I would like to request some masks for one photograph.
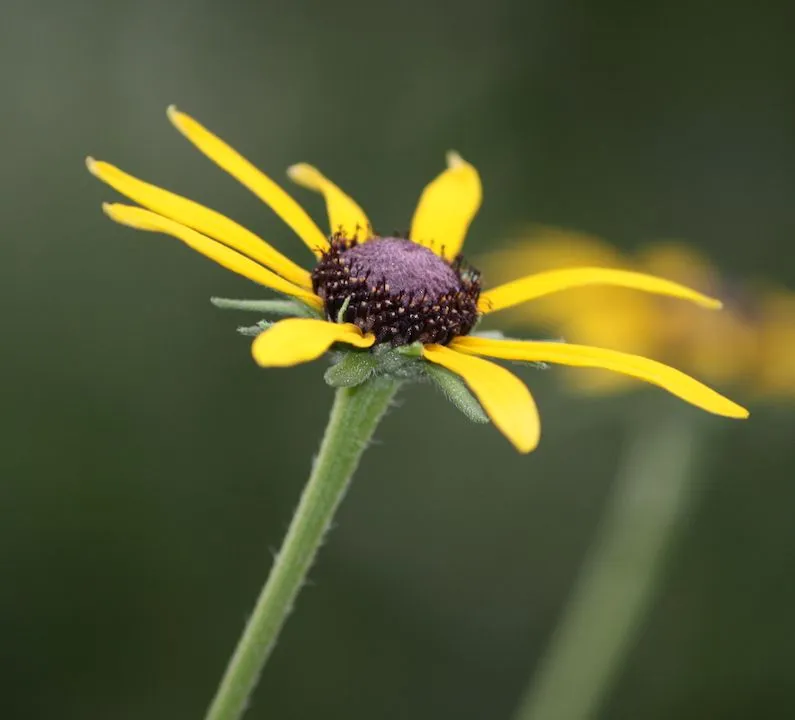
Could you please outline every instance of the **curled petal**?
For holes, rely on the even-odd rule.
[[[470,336],[457,338],[451,343],[451,347],[461,352],[507,360],[551,363],[569,366],[604,369],[642,380],[660,387],[685,401],[714,414],[735,418],[746,418],[749,414],[747,410],[708,387],[680,371],[658,362],[639,356],[606,349],[564,343],[498,340]]]
[[[479,174],[473,166],[465,161],[456,153],[451,151],[447,155],[448,168],[435,179],[424,189],[412,220],[410,236],[413,241],[428,247],[449,260],[460,253],[470,224],[474,218],[480,206],[482,198],[482,189]]]
[[[252,353],[257,364],[263,367],[286,367],[314,360],[321,356],[335,343],[344,343],[360,348],[366,348],[372,346],[376,338],[371,334],[364,335],[357,326],[349,323],[339,324],[322,320],[302,318],[292,318],[278,322],[255,339],[252,346]]]
[[[165,233],[177,238],[190,247],[224,267],[257,283],[281,293],[293,296],[319,310],[323,305],[321,300],[311,292],[288,281],[227,246],[172,220],[142,208],[120,204],[104,203],[103,210],[110,218],[121,224],[145,231]]]
[[[327,238],[298,203],[277,184],[231,147],[192,118],[171,105],[167,112],[169,119],[180,132],[204,154],[236,179],[269,206],[303,241],[314,253],[318,256],[329,247]]]
[[[320,193],[324,196],[326,203],[330,229],[330,233],[342,232],[345,237],[350,239],[357,238],[360,243],[371,237],[371,225],[366,215],[359,205],[313,166],[305,163],[299,163],[288,168],[288,175],[293,181],[302,186]]]
[[[639,290],[654,294],[669,296],[691,301],[706,308],[719,309],[723,306],[721,302],[675,282],[640,273],[625,270],[583,267],[542,272],[524,277],[489,290],[481,295],[478,305],[479,311],[484,314],[500,310],[562,290],[591,285],[607,285]]]
[[[516,448],[520,453],[527,453],[536,448],[540,438],[540,420],[535,403],[527,387],[515,376],[505,369],[489,361],[459,353],[452,349],[440,345],[430,344],[423,347],[423,356],[429,361],[440,365],[462,377],[474,394],[494,424]]]
[[[86,162],[90,172],[122,194],[154,212],[221,242],[269,268],[294,283],[306,288],[311,288],[311,278],[309,272],[294,263],[252,232],[217,212],[188,199],[143,181],[128,174],[108,163],[88,158]]]

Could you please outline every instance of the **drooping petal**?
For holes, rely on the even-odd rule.
[[[330,233],[342,232],[346,238],[357,238],[359,242],[363,242],[371,236],[372,227],[365,213],[357,203],[313,166],[305,163],[301,163],[292,166],[287,170],[288,175],[293,181],[302,186],[320,193],[324,196],[326,203],[329,220]]]
[[[484,314],[498,311],[546,295],[563,290],[590,285],[607,285],[639,290],[654,294],[670,296],[691,301],[706,308],[717,309],[723,307],[721,302],[675,282],[636,272],[614,269],[584,267],[547,271],[527,276],[486,291],[481,295],[478,305],[479,311]]]
[[[240,182],[270,207],[275,213],[281,217],[314,253],[318,256],[329,247],[327,238],[298,203],[277,184],[236,151],[192,118],[171,106],[167,112],[169,118],[176,128],[205,155]]]
[[[605,369],[642,380],[660,387],[685,401],[714,414],[736,418],[746,418],[749,414],[747,410],[682,372],[663,364],[640,356],[594,347],[554,342],[497,340],[468,336],[457,338],[451,343],[451,347],[461,352],[507,360],[543,362],[579,367]]]
[[[141,230],[164,233],[177,238],[189,246],[222,266],[255,282],[278,292],[293,296],[314,307],[320,309],[323,305],[322,300],[312,293],[288,281],[227,246],[174,221],[142,208],[120,204],[105,203],[102,208],[110,218],[119,223]]]
[[[88,158],[86,164],[92,174],[122,194],[158,214],[171,219],[223,243],[269,268],[294,283],[306,288],[311,288],[311,277],[308,271],[300,267],[250,231],[217,212],[188,199],[138,179],[108,163]]]
[[[427,360],[442,366],[459,375],[463,378],[495,425],[516,448],[519,452],[527,453],[535,449],[540,438],[540,421],[535,403],[527,387],[515,376],[507,370],[489,361],[459,353],[452,349],[439,345],[430,344],[423,347],[423,355]]]
[[[456,153],[451,151],[447,155],[448,169],[443,172],[426,187],[421,196],[411,223],[410,237],[413,241],[430,248],[447,259],[452,259],[461,251],[468,229],[480,206],[482,198],[482,190],[480,178],[476,169],[464,160]]]
[[[263,367],[286,367],[314,360],[321,356],[335,343],[344,343],[360,348],[370,347],[376,339],[372,334],[364,335],[357,326],[349,323],[339,324],[317,319],[292,318],[278,322],[255,339],[252,346],[252,353],[257,364]]]

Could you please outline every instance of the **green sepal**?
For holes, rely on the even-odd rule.
[[[324,378],[327,384],[333,387],[352,387],[362,384],[376,373],[378,366],[378,360],[374,355],[368,352],[350,351],[342,353],[341,359],[325,371]]]
[[[424,368],[426,374],[452,403],[471,421],[477,423],[488,423],[489,419],[478,400],[472,394],[462,379],[454,373],[440,366],[426,362]]]
[[[252,300],[211,297],[210,300],[213,305],[221,309],[228,309],[259,312],[273,315],[312,318],[322,318],[321,313],[309,306],[297,300],[288,299]]]
[[[250,326],[241,326],[236,328],[237,332],[244,336],[255,337],[262,333],[275,323],[265,320],[261,320],[256,325]]]
[[[377,359],[379,373],[407,380],[421,380],[424,375],[422,367],[423,363],[421,359],[422,346],[419,342],[411,345],[394,348],[387,344],[375,346],[372,351],[373,356]]]
[[[393,350],[403,356],[411,358],[418,358],[422,357],[422,351],[423,345],[419,342],[414,342],[414,343],[396,348]]]

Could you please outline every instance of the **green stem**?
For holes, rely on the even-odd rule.
[[[653,599],[665,566],[665,557],[675,538],[678,521],[687,514],[692,498],[698,455],[698,429],[691,413],[685,416],[676,412],[646,417],[636,423],[606,511],[547,652],[518,707],[514,720],[583,720],[594,717],[624,664]]]
[[[277,558],[206,716],[206,720],[236,720],[242,716],[259,677],[341,500],[345,493],[362,454],[398,387],[397,380],[380,377],[353,388],[338,388],[325,434],[310,476]]]

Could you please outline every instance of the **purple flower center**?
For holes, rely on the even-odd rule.
[[[429,249],[407,239],[391,237],[387,237],[355,246],[341,254],[341,258],[348,266],[353,277],[368,277],[379,282],[384,281],[392,293],[404,293],[408,295],[418,295],[424,292],[430,297],[437,297],[459,290],[461,286],[460,278],[448,263]]]
[[[376,236],[361,244],[354,244],[340,234],[331,237],[329,250],[324,253],[312,273],[313,289],[324,302],[326,316],[330,322],[354,322],[363,332],[375,334],[377,344],[388,343],[396,347],[417,342],[446,344],[455,337],[469,333],[478,318],[477,302],[481,291],[478,271],[464,266],[460,257],[451,263],[427,248],[403,238]]]

